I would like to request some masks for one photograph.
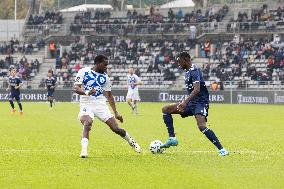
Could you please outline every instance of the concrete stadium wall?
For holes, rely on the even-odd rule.
[[[0,20],[0,41],[6,41],[11,39],[12,37],[16,37],[18,39],[22,38],[21,37],[22,32],[25,20]]]
[[[284,91],[210,91],[210,99],[211,103],[236,104],[284,104]],[[178,102],[186,98],[186,91],[168,91],[146,90],[140,90],[140,96],[142,102]],[[47,99],[46,90],[22,90],[21,97],[23,101],[46,101]],[[57,101],[64,102],[79,102],[79,95],[75,94],[70,90],[62,90],[57,89],[55,93],[55,97]],[[126,90],[113,90],[114,97],[117,102],[126,102]],[[0,89],[0,101],[7,101],[9,98],[9,93],[4,90],[5,89]]]

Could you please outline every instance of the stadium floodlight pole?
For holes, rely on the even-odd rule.
[[[15,18],[13,19],[17,20],[17,0],[15,0],[14,14],[14,16]]]

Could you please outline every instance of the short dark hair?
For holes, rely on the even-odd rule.
[[[177,60],[179,60],[181,58],[189,58],[190,61],[191,59],[191,57],[189,53],[184,51],[185,52],[182,52],[178,55]]]
[[[108,60],[108,58],[104,55],[97,55],[94,60],[94,64],[98,64],[103,62],[104,60]]]

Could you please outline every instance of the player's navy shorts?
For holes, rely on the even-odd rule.
[[[54,90],[48,90],[47,93],[47,97],[53,97],[54,95]]]
[[[185,108],[183,113],[181,113],[181,117],[184,118],[186,117],[195,115],[200,114],[206,117],[208,116],[209,104],[207,103],[188,103],[188,104]]]
[[[11,100],[15,99],[16,101],[20,101],[20,93],[10,93],[9,100]]]

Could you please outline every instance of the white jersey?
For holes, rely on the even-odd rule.
[[[93,71],[91,67],[86,67],[88,68],[83,68],[79,70],[76,76],[74,85],[75,84],[82,85],[82,87],[85,91],[85,92],[93,90],[91,89],[96,89],[96,92],[90,96],[81,95],[80,98],[80,103],[82,104],[98,102],[102,102],[105,103],[106,99],[103,94],[104,91],[111,91],[111,85],[110,80],[107,74],[105,73],[103,74]]]
[[[137,90],[138,92],[138,85],[135,86],[134,83],[136,83],[140,82],[140,78],[135,74],[131,74],[133,75],[127,75],[128,92],[129,91]]]

